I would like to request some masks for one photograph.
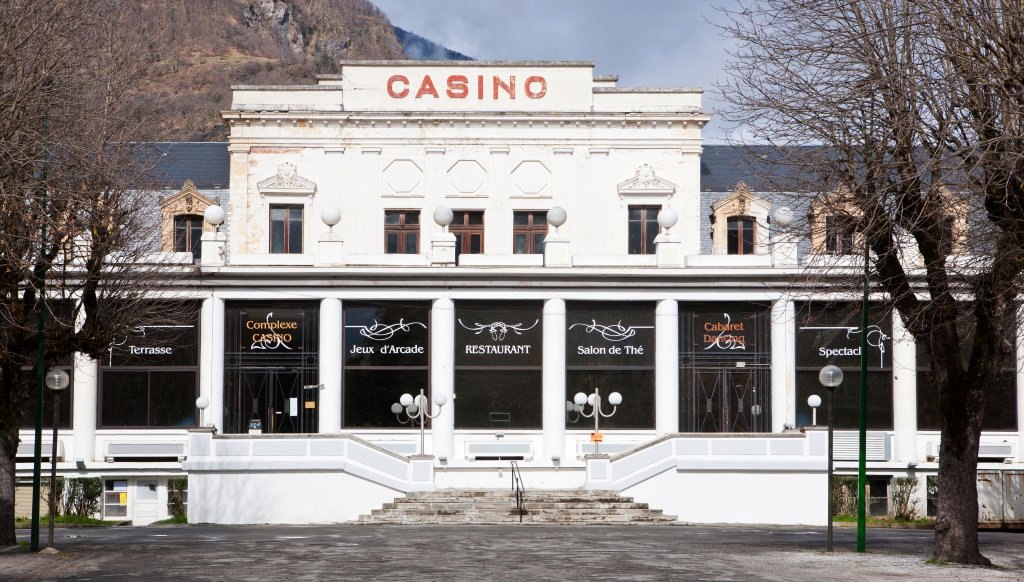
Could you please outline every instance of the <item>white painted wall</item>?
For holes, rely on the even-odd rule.
[[[827,476],[822,472],[738,471],[678,471],[673,468],[621,492],[686,522],[701,523],[751,523],[825,525],[827,510]]]

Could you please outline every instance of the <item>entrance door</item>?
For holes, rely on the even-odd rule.
[[[298,433],[313,433],[317,431],[317,410],[319,394],[318,385],[304,385],[302,369],[289,368],[264,368],[255,370],[242,370],[240,375],[242,402],[251,403],[248,426],[252,429],[258,428],[264,433],[275,434]]]
[[[146,525],[159,519],[159,505],[158,484],[158,480],[137,480],[135,484],[136,492],[134,498],[134,504],[132,518],[134,525]]]
[[[688,384],[684,389],[681,418],[684,431],[691,432],[764,432],[768,425],[767,374],[765,369],[757,368],[695,368],[690,375]]]

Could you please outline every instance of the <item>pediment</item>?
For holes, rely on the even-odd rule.
[[[277,174],[261,181],[257,183],[258,190],[263,194],[293,194],[310,195],[314,193],[316,188],[315,183],[299,175],[295,165],[287,162],[278,165]]]
[[[162,212],[175,215],[182,214],[201,214],[210,206],[217,205],[216,201],[199,192],[191,180],[186,180],[181,190],[175,194],[160,201],[160,205]]]
[[[740,181],[731,195],[712,204],[712,212],[717,215],[730,216],[744,216],[748,215],[762,217],[766,217],[769,210],[769,204],[754,193],[745,182]]]
[[[642,164],[636,169],[633,177],[618,184],[617,189],[620,196],[633,194],[652,195],[650,194],[671,196],[676,190],[676,184],[657,176],[653,168],[648,164]]]

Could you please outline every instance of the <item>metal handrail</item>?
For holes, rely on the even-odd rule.
[[[516,462],[511,460],[512,486],[516,501],[516,509],[519,514],[519,520],[521,524],[523,520],[523,516],[526,512],[525,507],[525,488],[523,484],[521,473]]]

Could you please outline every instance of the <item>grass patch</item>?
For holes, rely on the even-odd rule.
[[[899,520],[889,517],[878,517],[868,516],[865,521],[866,525],[870,527],[918,528],[931,527],[934,525],[934,519],[928,518],[918,518],[911,520]],[[851,515],[837,515],[833,517],[833,522],[838,523],[857,523],[857,516]]]
[[[55,525],[74,526],[89,526],[106,527],[119,525],[125,523],[125,520],[117,521],[106,521],[90,517],[69,515],[57,515],[54,519]],[[31,527],[31,518],[18,517],[15,522],[15,528],[27,528]],[[49,517],[43,514],[40,518],[40,527],[48,526],[49,521]]]
[[[187,524],[187,518],[184,514],[180,516],[175,516],[168,519],[163,520],[151,523],[151,525],[174,525]]]

